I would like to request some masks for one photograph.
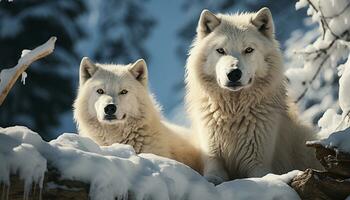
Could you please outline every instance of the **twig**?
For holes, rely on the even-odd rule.
[[[16,81],[23,72],[34,62],[52,53],[54,49],[55,43],[57,38],[55,37],[51,37],[47,42],[31,51],[25,54],[24,56],[19,59],[18,63],[15,67],[7,69],[2,70],[0,73],[0,104],[1,106],[3,102]]]

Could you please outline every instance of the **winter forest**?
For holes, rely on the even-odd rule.
[[[191,1],[131,0],[104,1],[100,0],[41,0],[0,0],[0,195],[0,199],[189,199],[294,199],[350,199],[350,8],[350,0],[247,0],[195,0]],[[255,177],[232,180],[215,185],[207,181],[203,176],[184,164],[168,158],[146,153],[139,154],[129,145],[116,143],[111,145],[101,146],[91,139],[80,136],[73,118],[73,105],[79,85],[79,65],[84,56],[97,63],[114,63],[127,64],[143,58],[147,63],[150,90],[161,107],[162,116],[169,121],[181,126],[190,127],[191,123],[187,116],[184,100],[186,91],[184,79],[186,62],[202,9],[208,9],[214,13],[256,12],[263,7],[268,7],[273,15],[276,39],[280,42],[283,58],[284,72],[287,82],[287,89],[290,100],[296,103],[300,120],[313,126],[319,140],[308,141],[305,145],[312,149],[324,170],[296,170],[280,175],[270,173],[260,178]],[[7,85],[22,66],[23,71],[18,74],[18,78],[11,88]]]

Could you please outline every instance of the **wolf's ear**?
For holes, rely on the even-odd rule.
[[[210,33],[221,23],[220,19],[207,9],[204,9],[201,14],[200,17],[197,28],[197,33],[200,38],[202,38],[209,34]]]
[[[267,7],[265,7],[261,9],[252,17],[251,22],[253,25],[257,27],[257,28],[262,34],[271,39],[274,38],[274,25],[271,12],[270,11]]]
[[[137,80],[141,83],[146,86],[147,84],[148,74],[147,65],[144,59],[140,59],[133,63],[129,69],[129,70],[131,73],[135,78]]]
[[[88,79],[92,77],[95,72],[97,71],[97,67],[88,57],[84,57],[81,61],[80,66],[80,79],[79,81],[80,85],[83,85]]]

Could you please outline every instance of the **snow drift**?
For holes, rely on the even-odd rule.
[[[299,171],[293,171],[284,175],[276,175],[270,174],[260,178],[251,178],[235,180],[216,186],[208,182],[199,174],[189,167],[178,162],[151,154],[142,154],[136,155],[131,146],[119,144],[114,144],[110,146],[99,146],[90,139],[66,132],[51,142],[44,142],[38,134],[25,127],[17,126],[0,129],[0,175],[0,183],[10,184],[9,174],[18,173],[25,183],[24,194],[25,199],[29,195],[31,184],[38,184],[41,190],[48,186],[43,185],[43,178],[49,164],[58,170],[62,179],[82,181],[91,185],[89,195],[91,199],[107,199],[124,198],[130,194],[137,199],[197,199],[299,199],[298,194],[287,184]]]

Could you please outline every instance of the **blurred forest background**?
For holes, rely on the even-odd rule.
[[[256,11],[265,5],[270,8],[274,17],[276,29],[276,35],[281,44],[282,50],[287,48],[289,38],[297,33],[301,37],[303,33],[315,27],[306,20],[306,10],[295,10],[295,0],[196,0],[188,1],[184,0],[174,1],[152,0],[117,0],[113,1],[93,0],[15,0],[11,2],[2,0],[0,4],[0,69],[15,66],[23,49],[31,49],[43,43],[51,36],[57,36],[56,49],[52,55],[33,64],[27,72],[28,78],[25,85],[17,82],[0,109],[0,126],[25,125],[37,132],[41,133],[44,139],[51,139],[64,132],[75,132],[75,126],[72,116],[72,104],[75,97],[78,84],[78,71],[81,58],[86,55],[96,62],[119,63],[130,63],[141,57],[146,59],[150,73],[150,86],[163,108],[164,115],[172,121],[183,124],[187,123],[183,106],[184,85],[183,83],[185,62],[191,41],[194,36],[198,18],[201,11],[206,8],[214,12]]]

